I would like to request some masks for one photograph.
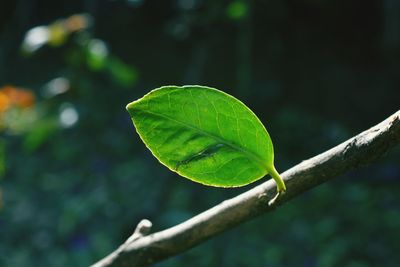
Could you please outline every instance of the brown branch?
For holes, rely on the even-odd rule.
[[[268,201],[276,194],[276,187],[272,179],[244,193],[226,201],[180,224],[165,230],[149,235],[135,234],[115,251],[91,267],[126,267],[146,266],[185,251],[211,237],[261,214],[271,211],[276,207],[288,201],[295,196],[345,172],[375,160],[400,142],[400,111],[398,111],[384,121],[337,146],[308,160],[304,161],[281,174],[287,185],[287,193],[279,197],[273,206],[269,206]]]

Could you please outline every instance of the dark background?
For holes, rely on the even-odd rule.
[[[235,189],[224,189],[205,187],[177,176],[158,163],[141,142],[124,107],[127,103],[162,85],[202,84],[220,89],[242,100],[257,114],[266,126],[274,142],[277,168],[282,171],[337,144],[377,123],[399,109],[400,97],[400,2],[396,0],[371,1],[261,0],[246,1],[186,0],[162,1],[146,0],[82,1],[20,0],[0,1],[0,266],[87,266],[111,252],[131,234],[139,221],[146,217],[153,222],[155,231],[170,227],[254,186]],[[399,266],[400,262],[400,151],[397,147],[379,161],[343,176],[297,198],[272,213],[244,224],[157,266],[263,266],[332,267]],[[40,34],[27,32],[39,26],[48,33],[39,46],[32,46]],[[73,22],[82,24],[79,29],[72,27]]]

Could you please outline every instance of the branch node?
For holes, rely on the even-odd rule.
[[[262,194],[261,192],[258,196],[258,199],[262,199],[266,197],[267,195],[264,191]]]
[[[134,233],[140,234],[142,236],[148,235],[152,227],[152,225],[151,221],[147,220],[148,219],[144,219],[140,221],[136,228]]]
[[[125,244],[130,243],[140,238],[149,234],[151,230],[152,226],[152,222],[146,219],[142,219],[136,227],[134,232],[125,242]]]

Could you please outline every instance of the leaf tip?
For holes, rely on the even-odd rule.
[[[131,117],[133,117],[135,101],[134,101],[132,102],[131,102],[126,105],[126,109]]]

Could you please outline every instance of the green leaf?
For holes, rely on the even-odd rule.
[[[234,187],[246,185],[259,179],[269,173],[279,177],[275,170],[273,163],[274,155],[272,142],[264,126],[252,111],[237,99],[221,91],[212,88],[201,86],[165,86],[152,91],[142,98],[127,105],[127,109],[140,137],[156,158],[163,164],[173,171],[191,180],[207,185],[221,187]],[[283,184],[280,191],[285,189]]]

